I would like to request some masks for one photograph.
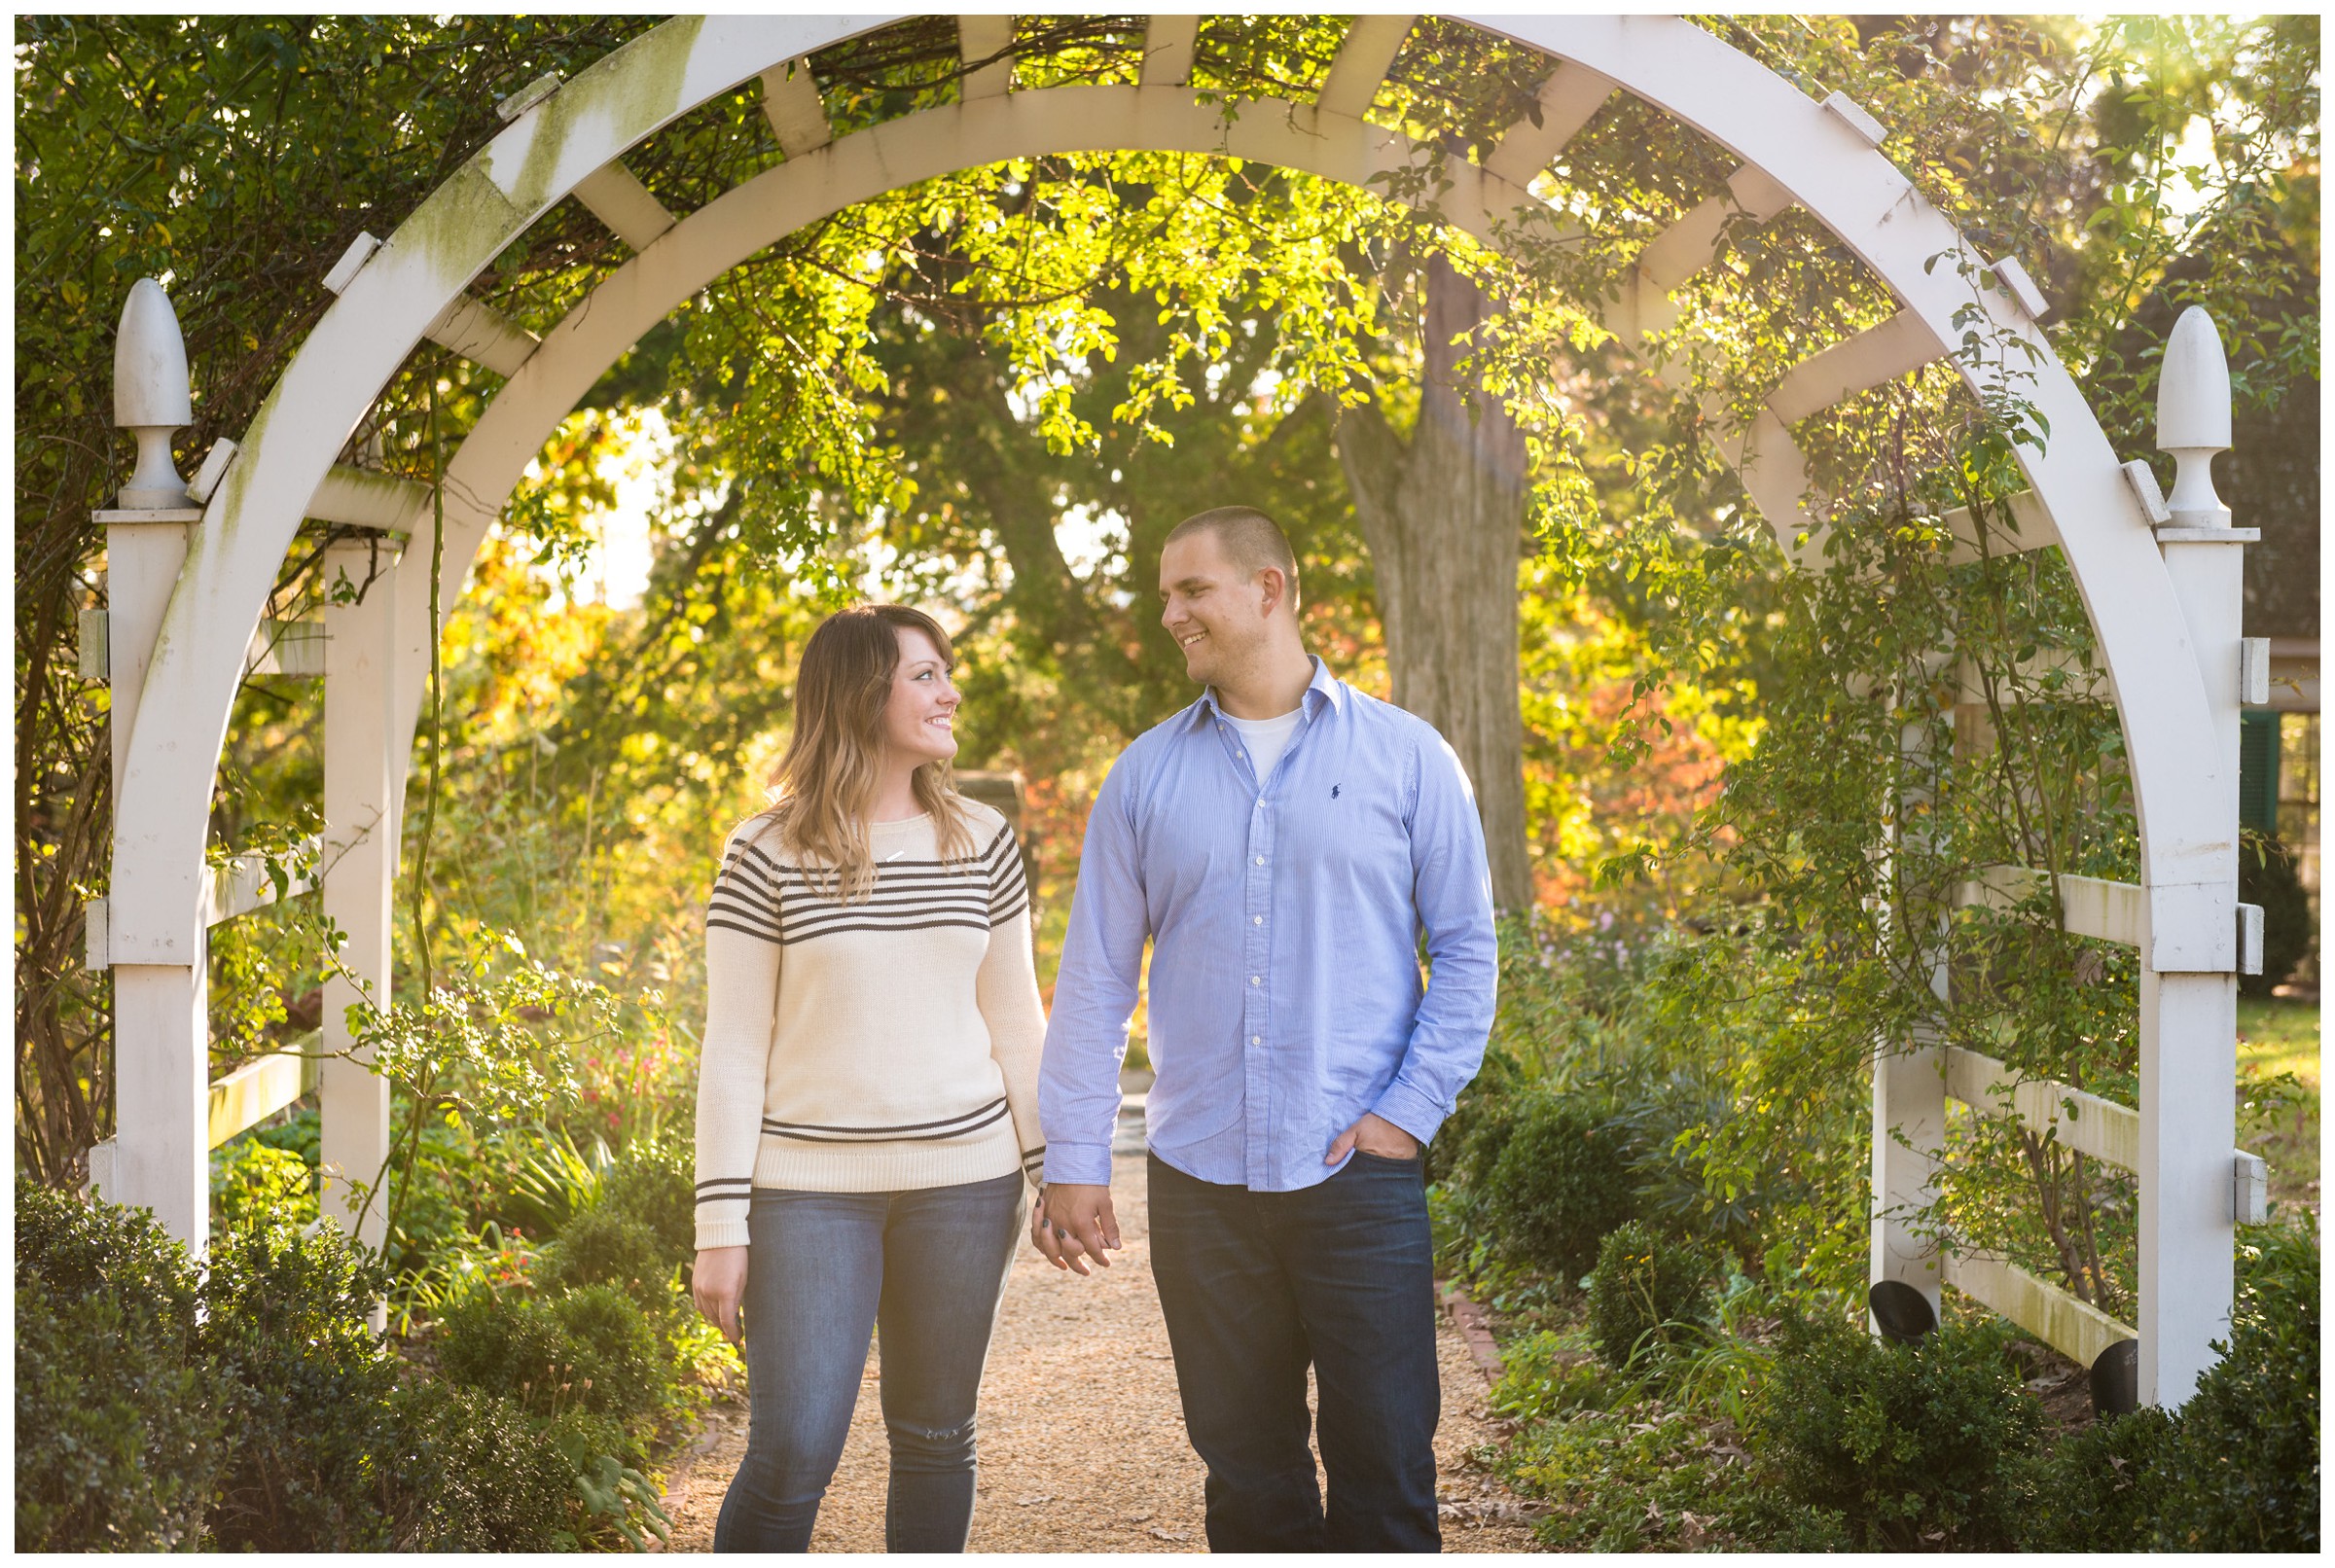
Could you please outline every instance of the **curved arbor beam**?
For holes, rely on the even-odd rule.
[[[246,454],[214,498],[192,568],[173,602],[152,690],[174,733],[139,732],[124,800],[145,837],[130,865],[116,955],[167,963],[188,950],[205,812],[171,770],[141,767],[141,759],[218,750],[234,677],[204,643],[245,643],[279,556],[328,463],[310,451],[279,476],[271,425],[298,409],[299,441],[342,440],[403,357],[529,214],[549,206],[555,178],[580,183],[620,135],[634,141],[688,107],[678,90],[619,128],[591,89],[634,55],[718,88],[827,42],[805,18],[752,24],[704,22],[686,38],[661,27],[529,111],[409,221],[326,316],[245,439]],[[450,561],[467,560],[462,535],[489,523],[542,437],[640,333],[723,269],[805,224],[877,194],[964,166],[1049,152],[1168,150],[1240,156],[1359,185],[1431,160],[1401,134],[1303,105],[1259,103],[1230,125],[1179,88],[1072,87],[947,106],[873,127],[767,171],[669,229],[603,284],[519,369],[455,458],[447,483]],[[1696,27],[1658,18],[1551,20],[1502,29],[1619,83],[1753,158],[1869,262],[1943,341],[1971,292],[1932,256],[1979,261],[1887,160],[1783,82]],[[2168,581],[2089,410],[2036,331],[2007,300],[1979,298],[1999,328],[2031,341],[2039,356],[2036,395],[2056,434],[2048,453],[2022,452],[2040,498],[2059,520],[2121,695],[2128,682],[2150,700],[2120,704],[2137,773],[2165,773],[2163,790],[2141,789],[2144,842],[2154,884],[2200,888],[2236,856],[2229,842],[2177,830],[2179,797],[2215,764],[2207,742],[2203,689]],[[1491,244],[1519,210],[1545,224],[1547,211],[1522,188],[1460,162],[1440,204],[1446,219]],[[418,683],[400,681],[400,705],[417,711]],[[441,603],[459,598],[462,572],[448,571]],[[408,624],[426,623],[425,595],[400,595],[413,605]],[[497,171],[522,188],[506,196]],[[1960,367],[1981,383],[1987,367]]]

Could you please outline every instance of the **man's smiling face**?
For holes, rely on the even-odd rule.
[[[1161,558],[1162,624],[1183,652],[1188,675],[1197,682],[1215,685],[1248,667],[1260,656],[1268,629],[1263,595],[1253,574],[1245,574],[1225,553],[1221,539],[1213,530],[1202,529],[1168,543]]]

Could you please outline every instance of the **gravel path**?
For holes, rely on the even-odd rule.
[[[1109,1268],[1084,1279],[1054,1269],[1025,1243],[1019,1250],[985,1376],[980,1407],[980,1475],[970,1547],[974,1551],[1205,1551],[1201,1464],[1185,1439],[1168,1340],[1150,1272],[1141,1157],[1121,1156],[1115,1162],[1114,1197],[1127,1246]],[[1486,1413],[1484,1377],[1449,1315],[1438,1313],[1445,1406],[1436,1443],[1447,1551],[1533,1550],[1529,1527],[1515,1499],[1465,1460],[1469,1451],[1499,1437]],[[844,1457],[820,1512],[814,1551],[881,1551],[887,1463],[873,1353]],[[745,1410],[736,1406],[716,1410],[691,1455],[675,1464],[665,1504],[674,1525],[669,1551],[708,1551],[716,1514],[745,1443]]]

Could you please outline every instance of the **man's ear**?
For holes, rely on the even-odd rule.
[[[1259,570],[1254,579],[1262,593],[1264,614],[1268,620],[1286,600],[1288,592],[1288,577],[1276,567],[1268,566]]]

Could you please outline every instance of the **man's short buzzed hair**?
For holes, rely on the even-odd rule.
[[[1296,557],[1286,536],[1268,515],[1250,507],[1231,506],[1208,510],[1182,520],[1167,537],[1166,545],[1203,531],[1213,533],[1231,562],[1248,576],[1269,567],[1280,571],[1290,587],[1293,608],[1298,579]]]

